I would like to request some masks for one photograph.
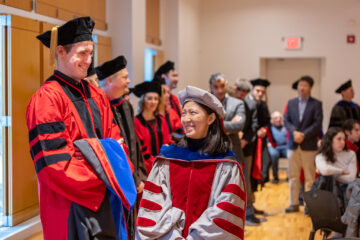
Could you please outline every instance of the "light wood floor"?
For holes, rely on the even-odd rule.
[[[311,220],[303,212],[303,207],[301,207],[301,211],[298,213],[285,214],[284,210],[289,204],[289,186],[285,179],[286,175],[286,171],[280,171],[280,183],[278,184],[267,183],[262,191],[255,193],[256,198],[255,207],[264,210],[269,216],[266,217],[267,221],[256,227],[245,227],[245,239],[248,240],[303,240],[308,239],[309,233],[311,229]],[[39,233],[27,239],[28,240],[43,240],[42,233]],[[322,239],[318,232],[315,238],[317,240]]]

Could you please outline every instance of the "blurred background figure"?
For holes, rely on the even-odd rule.
[[[288,150],[286,134],[287,135],[286,127],[285,129],[284,125],[284,121],[282,113],[278,111],[276,111],[272,113],[271,118],[271,128],[270,128],[272,133],[273,139],[276,143],[276,148],[273,147],[272,144],[268,143],[268,149],[272,160],[273,180],[274,184],[279,182],[278,171],[279,158],[287,158],[287,148]]]

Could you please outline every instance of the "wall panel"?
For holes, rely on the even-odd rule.
[[[12,16],[11,21],[11,77],[12,125],[12,157],[10,173],[10,206],[9,212],[12,216],[12,224],[15,225],[39,213],[38,206],[37,181],[34,165],[29,153],[28,132],[26,124],[26,107],[31,97],[40,86],[40,42],[35,38],[40,32],[40,22],[16,16]]]

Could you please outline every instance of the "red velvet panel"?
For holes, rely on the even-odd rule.
[[[227,192],[232,193],[238,196],[243,200],[245,201],[246,197],[246,195],[245,191],[244,191],[240,188],[241,187],[235,184],[229,184],[221,191],[223,192]]]
[[[238,217],[241,218],[243,217],[244,210],[241,208],[232,203],[228,202],[221,202],[217,204],[217,207],[221,209]]]
[[[226,231],[232,234],[241,239],[245,238],[244,237],[244,232],[241,228],[226,220],[218,218],[216,218],[212,220],[217,226]]]
[[[146,199],[142,199],[140,203],[140,207],[155,211],[158,211],[162,209],[162,206],[152,201]]]
[[[146,181],[145,184],[144,189],[154,193],[158,193],[156,194],[162,193],[162,190],[161,186],[157,185],[152,182],[148,181]]]
[[[150,227],[156,225],[156,222],[150,219],[141,217],[137,217],[137,220],[136,225],[142,227]]]

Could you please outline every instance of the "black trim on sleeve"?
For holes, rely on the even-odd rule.
[[[41,151],[45,151],[61,149],[65,148],[67,141],[63,138],[59,138],[61,139],[54,139],[42,140],[38,141],[35,145],[33,145],[30,151],[31,153],[32,158],[34,159],[35,156]]]
[[[35,164],[35,169],[37,174],[45,167],[55,164],[61,161],[68,161],[71,159],[71,155],[67,153],[63,153],[61,154],[55,154],[41,157]]]
[[[65,131],[65,125],[62,121],[58,121],[56,122],[52,122],[39,124],[29,131],[29,141],[31,141],[41,134],[48,134],[61,132]]]

